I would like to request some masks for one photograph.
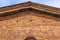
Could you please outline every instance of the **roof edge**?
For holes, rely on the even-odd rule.
[[[26,2],[14,5],[4,7],[0,8],[0,14],[4,14],[5,13],[14,11],[22,9],[29,8],[37,9],[38,10],[47,12],[60,15],[60,9],[58,8],[53,7],[44,5],[42,4],[35,3],[30,1]]]

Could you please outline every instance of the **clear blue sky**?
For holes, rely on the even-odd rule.
[[[60,0],[31,0],[30,1],[43,4],[52,6],[60,8]],[[2,7],[10,5],[16,4],[29,1],[29,0],[0,0],[0,7]]]

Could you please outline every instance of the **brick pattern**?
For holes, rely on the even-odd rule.
[[[24,12],[16,13],[16,14],[3,17],[0,17],[0,40],[23,40],[28,36],[33,36],[38,40],[60,40],[60,24],[59,26],[60,22],[57,18],[56,18],[46,15],[41,12],[39,13],[40,12],[30,11],[22,11]],[[54,20],[55,19],[57,20]]]

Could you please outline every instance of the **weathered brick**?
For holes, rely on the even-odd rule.
[[[5,16],[0,18],[1,22],[0,20],[0,40],[23,40],[28,36],[32,36],[36,38],[38,40],[60,40],[60,22],[57,18],[43,14],[43,12],[29,11],[25,11],[11,15]],[[55,19],[56,19],[56,20],[55,21]]]

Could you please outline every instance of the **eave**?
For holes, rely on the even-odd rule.
[[[57,8],[45,5],[32,2],[28,1],[30,2],[26,2],[14,5],[4,7],[0,8],[0,14],[6,14],[4,13],[15,11],[23,9],[30,8],[38,10],[43,11],[50,13],[59,15],[60,17],[60,8]]]

